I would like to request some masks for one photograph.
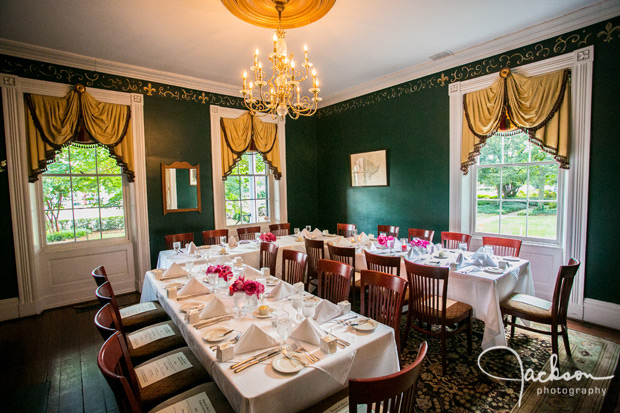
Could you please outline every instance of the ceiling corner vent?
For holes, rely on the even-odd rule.
[[[453,54],[454,53],[448,50],[446,50],[441,52],[440,52],[429,57],[432,60],[438,60],[448,56],[452,56]]]

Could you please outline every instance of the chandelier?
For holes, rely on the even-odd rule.
[[[273,52],[268,54],[272,74],[267,74],[259,58],[259,49],[255,49],[253,66],[249,69],[253,75],[253,79],[249,79],[247,70],[243,74],[243,88],[239,91],[243,96],[243,103],[252,114],[260,113],[269,114],[275,119],[277,115],[282,119],[288,114],[293,120],[303,116],[312,116],[318,110],[318,103],[323,99],[319,96],[320,88],[316,70],[308,59],[308,46],[304,46],[303,62],[297,67],[294,58],[294,52],[288,53],[283,26],[282,15],[286,5],[294,0],[271,0],[277,12],[277,28],[273,38]],[[292,14],[287,27],[298,27],[316,20],[324,15],[331,7],[335,0],[296,0]],[[265,26],[268,21],[264,13],[257,18],[256,10],[249,10],[251,2],[241,6],[237,5],[244,2],[237,0],[222,0],[225,6],[240,18],[260,26]]]

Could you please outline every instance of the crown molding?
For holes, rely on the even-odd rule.
[[[71,67],[86,70],[149,81],[174,86],[232,96],[238,96],[238,87],[222,83],[142,67],[105,60],[28,44],[0,38],[0,54]]]
[[[508,51],[554,37],[620,15],[620,3],[616,0],[605,0],[601,2],[562,16],[469,48],[456,52],[451,56],[435,61],[426,62],[382,77],[325,97],[320,104],[320,109],[325,107],[426,76],[460,66]]]

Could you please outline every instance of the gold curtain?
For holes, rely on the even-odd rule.
[[[221,144],[222,158],[222,176],[224,180],[230,174],[241,157],[247,150],[255,150],[261,154],[264,160],[273,172],[275,179],[281,179],[280,164],[280,156],[277,132],[277,124],[264,122],[248,113],[247,112],[235,119],[225,118],[221,118],[220,123],[222,140]]]
[[[47,170],[47,165],[53,162],[57,154],[61,151],[63,147],[75,143],[88,146],[97,145],[106,147],[128,178],[129,183],[134,181],[133,149],[133,138],[131,133],[130,122],[131,112],[129,106],[99,102],[86,92],[71,91],[64,98],[36,95],[26,95],[26,128],[29,152],[30,182],[36,182],[39,174]],[[86,132],[90,135],[89,139],[83,140],[80,128],[82,121]]]
[[[507,115],[515,130],[519,129],[527,133],[531,141],[553,156],[559,163],[561,168],[568,169],[569,149],[569,107],[570,103],[569,78],[569,70],[567,69],[540,76],[530,77],[509,73],[504,77],[500,77],[490,88],[466,94],[463,99],[464,111],[462,133],[461,170],[466,174],[470,165],[475,164],[475,159],[488,138],[497,132],[502,122],[503,117]]]

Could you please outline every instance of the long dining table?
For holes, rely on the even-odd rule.
[[[535,295],[533,280],[529,260],[509,258],[508,267],[499,274],[487,272],[484,267],[474,268],[464,266],[449,273],[448,298],[472,305],[474,317],[484,322],[484,328],[481,347],[487,349],[496,346],[507,346],[504,330],[504,325],[500,309],[500,302],[514,292],[531,295]],[[212,247],[211,261],[223,263],[237,257],[241,257],[244,263],[256,268],[259,264],[259,248],[257,243],[249,242],[228,249],[225,256],[218,254],[219,247]],[[279,237],[276,242],[279,246],[276,273],[276,277],[281,277],[281,255],[283,249],[292,249],[305,252],[305,243],[297,237],[291,235]],[[173,249],[159,252],[157,268],[167,268],[174,262],[180,264],[198,259],[193,254],[177,253]],[[373,248],[373,252],[385,255],[396,255],[402,257],[400,275],[403,279],[407,279],[404,261],[406,253]],[[369,248],[356,245],[356,272],[368,268],[363,250]],[[418,263],[440,262],[438,265],[444,265],[453,260],[458,252],[448,250],[448,257],[439,260],[430,256],[423,257]],[[338,242],[339,237],[331,235],[316,237],[326,242]],[[474,252],[465,252],[466,261]],[[507,257],[495,257],[496,261]],[[329,257],[326,246],[325,257]]]
[[[188,322],[181,308],[184,304],[191,303],[205,304],[217,297],[228,307],[234,308],[234,297],[217,292],[180,301],[166,297],[166,284],[187,282],[188,278],[177,278],[158,281],[150,270],[145,277],[141,301],[158,300],[167,313],[179,328],[188,345],[206,369],[237,412],[295,412],[311,406],[346,387],[350,378],[368,378],[391,374],[399,370],[399,360],[393,328],[379,323],[373,332],[363,332],[336,320],[349,319],[357,314],[351,313],[339,316],[319,325],[322,330],[346,341],[349,345],[331,354],[322,351],[319,346],[305,341],[289,338],[287,342],[302,346],[321,361],[310,365],[295,373],[282,373],[273,368],[271,359],[236,373],[230,368],[233,364],[266,350],[264,348],[241,354],[235,354],[231,360],[218,363],[215,351],[209,347],[214,344],[203,339],[211,329],[217,327],[233,331],[228,337],[248,331],[252,325],[259,327],[266,333],[279,341],[279,337],[270,318],[263,318],[251,306],[243,317],[228,319],[200,330]],[[262,304],[266,304],[276,311],[286,311],[292,315],[296,313],[287,297],[276,301],[270,298],[263,298]],[[194,275],[199,282],[204,282],[204,274]],[[267,286],[266,294],[275,287]],[[308,299],[311,294],[305,293]]]

